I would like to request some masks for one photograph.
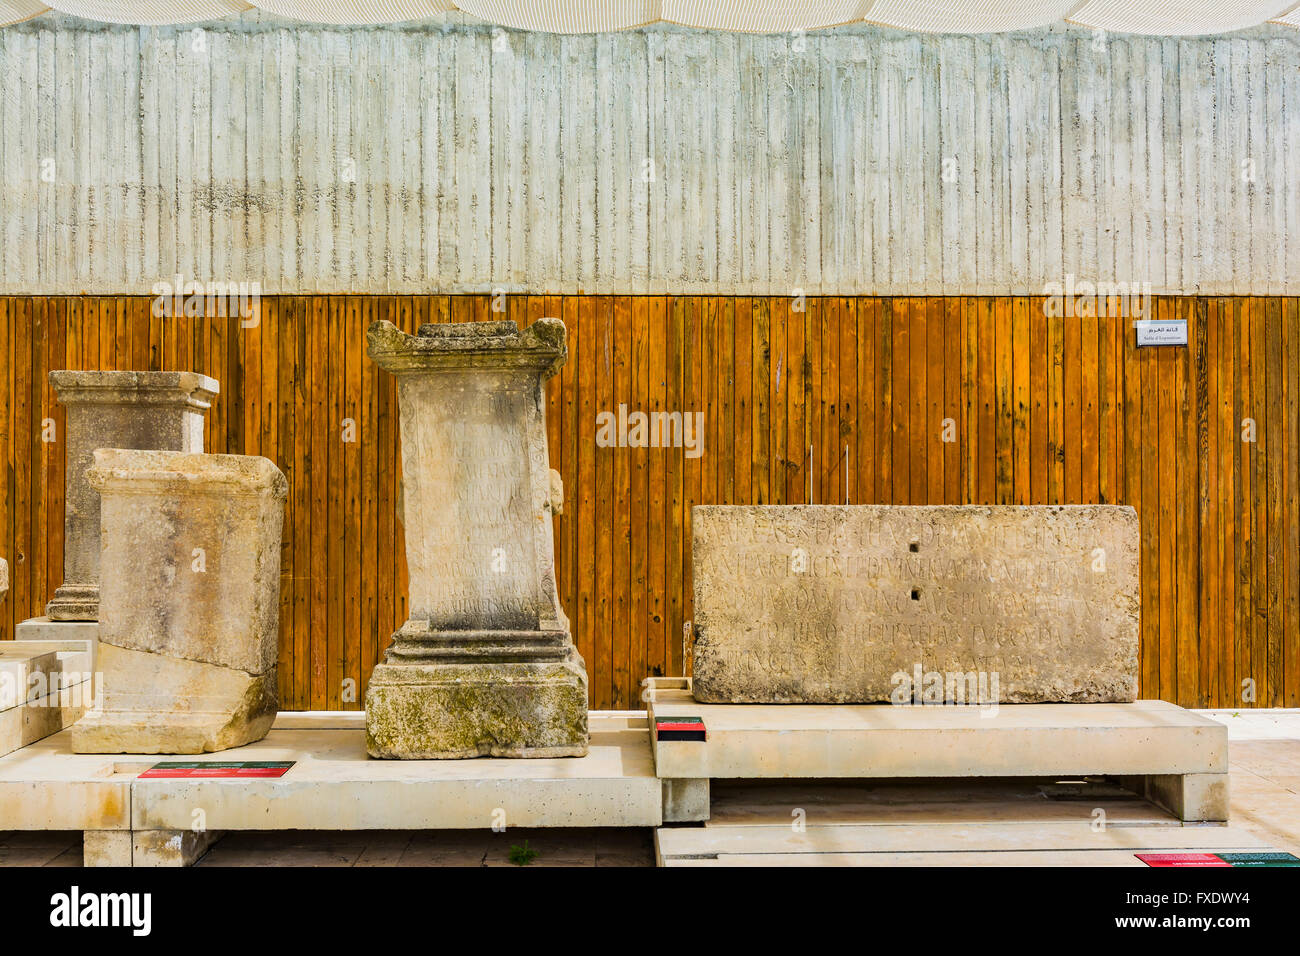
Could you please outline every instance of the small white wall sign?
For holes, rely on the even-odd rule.
[[[1158,321],[1154,320],[1139,320],[1134,322],[1136,330],[1136,343],[1137,347],[1154,346],[1186,346],[1188,342],[1187,320]]]

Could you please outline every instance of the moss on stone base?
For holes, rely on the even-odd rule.
[[[588,746],[586,671],[572,661],[560,663],[410,664],[381,664],[374,671],[366,696],[367,751],[372,757],[404,759],[454,759],[482,756],[517,757],[585,756]]]

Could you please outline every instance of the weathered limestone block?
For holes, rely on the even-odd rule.
[[[85,480],[97,448],[149,449],[203,452],[203,415],[220,388],[215,380],[194,372],[84,371],[59,370],[50,372],[49,379],[61,403],[66,406],[66,444],[64,580],[47,606],[46,615],[54,621],[97,621],[100,550],[100,498]]]
[[[198,753],[227,749],[263,738],[277,712],[276,679],[280,547],[287,482],[271,461],[258,457],[99,449],[87,479],[102,496],[102,548],[98,665],[103,677],[102,706],[86,715],[73,729],[72,748],[79,753]]]
[[[1138,521],[1133,508],[1116,506],[697,506],[692,510],[695,626],[693,696],[703,702],[819,703],[1124,702],[1136,700],[1139,608]]]
[[[410,618],[395,635],[385,659],[373,672],[366,695],[367,750],[374,757],[413,759],[484,756],[529,757],[582,756],[588,751],[586,667],[572,642],[556,588],[551,515],[561,496],[548,465],[542,381],[559,370],[567,355],[564,325],[555,319],[542,319],[521,333],[512,322],[422,326],[414,337],[381,320],[367,332],[370,358],[397,377],[402,448],[404,521],[410,586]]]

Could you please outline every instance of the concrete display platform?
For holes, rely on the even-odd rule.
[[[693,699],[684,679],[650,679],[645,690],[650,719],[698,717],[705,723],[706,741],[660,741],[651,733],[656,773],[682,792],[718,779],[913,778],[1111,776],[1189,821],[1224,821],[1228,810],[1228,740],[1226,727],[1210,719],[1162,701],[1140,701],[1129,704],[1021,704],[993,707],[963,706],[701,704]],[[667,819],[679,821],[706,818],[671,814]]]
[[[79,642],[76,646],[90,652],[90,669],[92,673],[97,663],[98,635],[98,621],[55,621],[43,616],[27,619],[17,624],[14,630],[14,640],[20,642],[32,641],[39,642]]]
[[[855,826],[809,827],[798,833],[788,826],[685,828],[663,826],[656,833],[656,854],[662,865],[691,857],[712,857],[720,861],[741,856],[771,857],[797,854],[809,857],[830,854],[868,857],[884,854],[894,857],[928,857],[928,865],[942,865],[942,855],[957,853],[973,854],[1085,852],[1122,850],[1131,855],[1144,852],[1167,853],[1259,852],[1271,849],[1268,844],[1249,834],[1229,827],[1138,826],[1095,829],[1079,823],[961,825]]]
[[[1275,849],[1258,837],[1239,828],[1216,824],[1183,824],[1175,816],[1105,781],[1033,781],[985,778],[967,780],[728,782],[713,787],[713,816],[704,827],[663,827],[656,831],[656,861],[663,866],[1145,866],[1136,853],[1262,852]]]
[[[0,756],[20,749],[72,725],[93,702],[94,689],[93,676],[94,642],[85,639],[36,640],[30,639],[0,642]]]
[[[285,715],[262,742],[226,751],[192,757],[73,754],[68,731],[57,734],[0,759],[0,819],[8,830],[85,830],[87,865],[177,865],[193,861],[222,830],[361,830],[488,829],[492,827],[654,827],[662,823],[661,782],[654,776],[644,719],[591,715],[591,750],[586,758],[398,761],[368,759],[365,750],[363,715]],[[295,765],[280,778],[204,779],[139,779],[139,774],[163,760],[232,761],[295,761]]]

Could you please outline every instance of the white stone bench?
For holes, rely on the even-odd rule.
[[[710,779],[818,779],[1108,776],[1187,821],[1226,821],[1228,817],[1228,728],[1208,718],[1163,701],[1085,704],[1004,704],[997,707],[957,706],[701,704],[693,699],[685,678],[649,678],[645,684],[656,773],[664,782],[665,820],[676,822],[708,819]],[[657,718],[699,716],[706,729],[706,741],[659,741],[653,729]]]
[[[590,752],[585,758],[422,760],[377,760],[366,756],[363,713],[281,714],[267,737],[251,745],[199,756],[74,754],[66,731],[0,758],[0,817],[6,830],[84,830],[84,862],[90,866],[178,866],[192,864],[223,831],[484,829],[503,824],[508,827],[658,827],[662,822],[661,785],[654,772],[644,719],[592,713]],[[139,779],[139,775],[160,761],[295,761],[295,766],[279,778],[209,779]]]

